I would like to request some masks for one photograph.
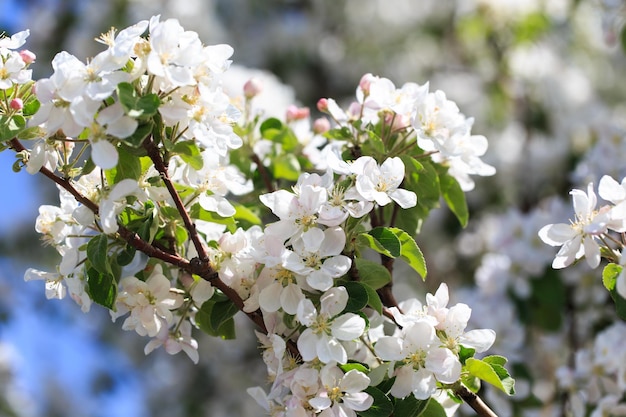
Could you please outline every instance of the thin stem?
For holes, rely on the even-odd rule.
[[[178,193],[169,177],[167,166],[162,157],[158,148],[150,136],[144,141],[143,145],[152,161],[155,167],[159,173],[174,202],[188,232],[200,260],[208,266],[209,260],[208,254],[197,232],[195,224],[192,221]]]
[[[478,416],[483,417],[498,417],[496,413],[488,407],[478,395],[472,392],[466,387],[460,383],[457,383],[453,389],[455,394],[462,399],[476,412]]]
[[[252,152],[251,157],[252,161],[257,165],[257,168],[262,178],[266,188],[269,193],[275,191],[270,175],[266,168],[263,164],[259,157],[256,153]]]

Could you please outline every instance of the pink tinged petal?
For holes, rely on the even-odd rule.
[[[323,243],[319,251],[320,255],[324,257],[340,254],[343,250],[345,246],[346,240],[345,233],[341,227],[333,227],[325,230],[323,236]]]
[[[116,147],[105,139],[101,139],[95,142],[92,142],[91,158],[96,165],[104,170],[113,168],[117,165],[119,156]]]
[[[154,338],[149,341],[144,348],[144,354],[147,355],[153,351],[155,349],[159,347],[163,344],[163,340],[156,338]]]
[[[261,290],[259,297],[259,304],[261,308],[265,311],[270,312],[276,312],[281,306],[281,293],[283,292],[283,288],[282,284],[276,282]]]
[[[306,278],[307,284],[316,290],[323,291],[330,289],[333,285],[333,280],[332,276],[325,271],[321,269],[311,272]]]
[[[356,339],[362,335],[366,326],[365,320],[359,315],[352,313],[346,313],[334,319],[331,326],[332,335],[338,339],[341,340],[347,341]]]
[[[325,260],[322,265],[322,269],[329,275],[334,278],[340,277],[348,272],[351,266],[351,260],[349,257],[342,255],[337,255],[339,256],[334,256]]]
[[[311,300],[307,299],[303,299],[299,304],[297,309],[297,313],[296,313],[298,321],[306,326],[312,325],[315,321],[317,317],[317,311]]]
[[[449,349],[443,348],[435,348],[429,352],[425,362],[426,369],[434,373],[438,380],[443,383],[455,383],[460,377],[461,369],[462,367],[456,355],[452,353]]]
[[[479,353],[487,351],[493,344],[495,342],[496,334],[492,329],[476,329],[465,333],[459,338],[459,343],[467,347],[473,348]]]
[[[394,383],[390,391],[393,396],[397,398],[403,398],[409,395],[413,390],[413,377],[414,371],[411,365],[401,367],[396,370],[396,378]]]
[[[584,251],[587,263],[592,268],[597,268],[600,263],[601,257],[600,252],[600,248],[596,241],[590,236],[584,236],[583,241]]]
[[[384,360],[399,361],[405,358],[405,355],[403,354],[402,339],[397,337],[389,336],[384,336],[379,338],[375,345],[375,352],[380,358]]]
[[[430,396],[436,392],[436,380],[431,372],[425,369],[421,369],[414,372],[412,376],[412,382],[411,380],[413,394],[417,399],[424,400],[428,399]]]
[[[334,287],[327,291],[320,299],[321,303],[321,307],[320,309],[321,313],[327,317],[332,317],[340,313],[346,307],[349,296],[347,291],[345,287]]]
[[[362,372],[353,369],[347,372],[342,379],[339,385],[342,391],[352,393],[357,393],[364,390],[368,387],[370,382],[370,378]],[[356,411],[362,411],[361,409]]]
[[[365,392],[357,392],[355,393],[348,393],[344,395],[342,399],[344,404],[351,410],[360,411],[364,411],[368,409],[372,406],[373,402],[373,397]]]
[[[571,227],[571,225],[563,223],[557,224],[550,224],[543,227],[539,230],[538,234],[542,241],[547,244],[553,246],[560,246],[574,238],[578,233],[576,230]]]
[[[302,241],[304,245],[304,249],[309,252],[317,252],[324,241],[325,235],[321,229],[317,228],[312,228],[302,234]]]
[[[347,363],[347,354],[340,342],[335,339],[325,335],[323,335],[317,340],[316,345],[317,355],[320,361],[324,363],[330,363],[334,361],[340,364],[344,364]]]
[[[312,398],[308,401],[311,406],[317,411],[320,412],[318,411],[324,410],[328,408],[332,405],[332,401],[327,397],[318,397],[320,396]]]
[[[388,194],[390,197],[404,209],[415,207],[417,203],[417,197],[414,192],[402,189],[397,189]]]
[[[282,290],[282,292],[280,295],[280,302],[283,309],[287,314],[294,315],[296,314],[299,303],[305,297],[301,289],[298,285],[294,284],[290,284]]]

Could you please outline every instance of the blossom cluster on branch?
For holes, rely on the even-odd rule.
[[[464,192],[475,188],[470,175],[492,175],[496,170],[481,160],[487,149],[486,137],[470,133],[473,124],[445,94],[411,82],[397,88],[389,79],[367,74],[359,81],[354,102],[344,109],[333,98],[321,98],[316,106],[326,116],[312,121],[308,108],[290,107],[283,120],[252,111],[252,104],[263,85],[251,79],[238,97],[229,97],[222,88],[222,77],[229,67],[233,49],[227,45],[204,46],[195,32],[186,30],[175,19],[161,20],[159,16],[98,38],[108,48],[85,63],[65,51],[54,56],[51,77],[32,82],[29,67],[36,57],[22,48],[28,31],[0,40],[1,71],[0,144],[16,151],[15,169],[42,173],[59,187],[60,206],[41,206],[35,228],[62,257],[55,271],[27,270],[25,280],[45,280],[47,298],[72,297],[86,313],[94,302],[109,309],[113,320],[124,317],[122,328],[150,338],[145,348],[146,354],[161,346],[169,353],[185,352],[196,364],[200,360],[193,332],[200,330],[217,337],[235,338],[234,315],[241,311],[254,322],[272,384],[267,395],[260,387],[249,390],[271,416],[409,416],[420,410],[434,416],[452,414],[463,399],[482,416],[491,412],[476,396],[482,380],[512,395],[514,383],[501,356],[473,357],[488,350],[496,339],[493,329],[466,330],[472,309],[463,303],[450,306],[446,283],[422,303],[414,298],[397,302],[392,291],[395,261],[402,261],[414,275],[426,279],[426,263],[415,237],[428,214],[444,200],[463,227],[469,218]]]

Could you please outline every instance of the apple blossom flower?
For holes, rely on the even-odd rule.
[[[541,228],[538,233],[543,242],[552,246],[561,246],[552,264],[553,268],[558,269],[566,267],[584,255],[590,267],[595,268],[600,264],[600,247],[596,241],[598,237],[607,232],[610,219],[608,207],[596,210],[597,198],[591,182],[587,188],[587,194],[583,190],[575,189],[571,191],[576,218],[571,224],[560,223],[547,225]]]
[[[414,192],[398,188],[404,179],[405,169],[403,162],[399,157],[387,158],[380,167],[372,157],[364,156],[356,160],[351,167],[352,171],[356,176],[355,188],[364,200],[376,202],[378,205],[383,206],[394,201],[404,209],[414,207],[417,203],[417,197]]]
[[[333,280],[347,273],[352,263],[350,258],[341,254],[345,246],[345,233],[339,226],[323,230],[316,228],[310,229],[303,233],[300,238],[292,241],[293,251],[286,256],[284,264],[285,268],[305,277],[308,284],[316,290],[327,291],[333,284]]]
[[[323,388],[315,397],[309,400],[309,403],[320,416],[327,417],[357,417],[356,411],[364,411],[370,408],[373,403],[373,397],[367,393],[362,391],[368,387],[370,382],[370,378],[362,372],[354,369],[349,371],[344,374],[342,370],[333,364],[326,364],[320,372],[320,377]]]
[[[117,216],[125,206],[126,198],[131,195],[135,196],[141,201],[147,201],[145,193],[139,186],[137,181],[132,179],[127,178],[113,185],[110,191],[100,200],[99,209],[99,214],[102,228],[104,233],[109,234],[115,233],[118,229]]]
[[[342,364],[347,363],[347,353],[340,341],[354,340],[363,334],[366,324],[363,318],[353,313],[346,313],[339,315],[344,309],[348,300],[348,294],[345,287],[333,287],[324,293],[320,300],[320,313],[309,299],[303,299],[298,306],[297,317],[300,322],[307,327],[301,334],[297,342],[298,349],[304,361],[310,361],[317,358],[324,363],[336,362]]]
[[[161,264],[156,264],[146,281],[142,281],[134,276],[124,277],[120,282],[120,288],[116,301],[117,311],[111,311],[111,315],[114,320],[130,311],[130,315],[124,322],[122,328],[126,330],[134,330],[140,335],[154,337],[164,328],[173,323],[174,317],[171,311],[181,306],[184,298],[179,294],[171,291],[169,279],[165,276]]]
[[[146,356],[159,346],[164,346],[165,351],[172,356],[183,350],[195,365],[199,362],[198,343],[191,335],[192,329],[191,323],[187,320],[183,320],[183,322],[175,329],[171,331],[166,324],[162,324],[159,331],[154,338],[150,340],[143,350]]]

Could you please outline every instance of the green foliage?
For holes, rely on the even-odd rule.
[[[11,116],[5,115],[0,115],[0,143],[8,141],[18,136],[26,127],[26,122],[25,118],[21,115],[15,115]]]
[[[446,417],[445,409],[434,399],[418,400],[412,395],[409,396],[401,400],[396,401],[394,409],[394,416],[409,417]]]
[[[499,389],[508,395],[512,395],[515,393],[514,386],[514,380],[510,376],[508,372],[504,367],[507,361],[506,359],[500,356],[488,356],[480,360],[481,359],[470,358],[466,360],[465,368],[469,373],[471,375],[490,384]]]
[[[202,169],[203,165],[203,160],[199,149],[197,145],[194,141],[180,141],[175,144],[170,152],[175,155],[179,155],[183,161],[192,167],[193,169],[198,170]]]
[[[368,304],[369,300],[368,291],[362,283],[353,281],[348,281],[341,284],[346,288],[348,293],[349,297],[347,304],[344,311],[351,312],[359,312]]]
[[[152,93],[140,96],[134,86],[129,83],[120,83],[117,87],[117,92],[120,103],[122,106],[126,115],[136,119],[148,119],[156,114],[160,104],[160,100],[157,94]]]
[[[465,195],[458,182],[455,178],[446,173],[441,175],[440,174],[441,193],[448,206],[458,219],[462,227],[466,226],[469,219],[469,214],[467,205]]]
[[[92,267],[93,268],[87,268],[87,292],[89,296],[94,302],[103,306],[109,309],[114,309],[114,306],[117,293],[117,283],[112,274],[110,273],[103,273]]]
[[[603,269],[602,278],[603,284],[610,294],[615,304],[616,311],[618,315],[622,320],[626,320],[626,300],[617,292],[616,287],[617,279],[622,272],[623,266],[612,263],[608,263]]]
[[[355,265],[359,274],[360,281],[366,284],[375,290],[376,290],[391,282],[391,275],[387,269],[379,263],[362,258],[357,257],[354,260]]]
[[[196,322],[200,329],[211,336],[220,337],[224,339],[234,339],[236,336],[233,316],[239,311],[235,304],[222,295],[218,294],[203,304],[196,314]]]
[[[362,417],[388,417],[392,414],[394,410],[394,406],[392,400],[383,392],[379,389],[375,387],[370,386],[364,391],[371,395],[374,401],[372,406],[368,410],[359,412],[358,415]]]

